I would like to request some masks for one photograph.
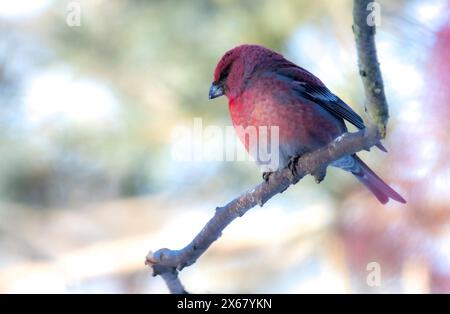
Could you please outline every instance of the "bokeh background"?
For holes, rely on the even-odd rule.
[[[241,43],[255,43],[270,47],[319,76],[337,94],[363,115],[363,89],[358,75],[351,23],[352,1],[247,0],[149,1],[104,0],[62,1],[43,0],[0,0],[0,292],[105,293],[163,293],[167,291],[161,278],[154,278],[144,264],[146,252],[163,247],[178,248],[188,243],[218,207],[261,181],[259,170],[250,162],[201,161],[180,161],[174,158],[175,129],[180,126],[191,128],[195,117],[201,118],[203,126],[214,125],[224,128],[230,125],[226,99],[206,100],[215,64],[225,51]],[[256,292],[273,293],[326,292],[349,293],[412,292],[425,293],[450,292],[450,163],[449,159],[450,83],[450,6],[446,0],[412,1],[381,1],[381,23],[376,36],[391,116],[386,146],[389,154],[376,150],[360,155],[409,201],[406,206],[391,202],[382,207],[353,177],[332,168],[320,187],[310,177],[234,222],[196,264],[182,271],[181,278],[190,292]],[[374,261],[381,267],[380,286],[372,286],[366,282]],[[80,8],[81,26],[74,26],[70,15]]]

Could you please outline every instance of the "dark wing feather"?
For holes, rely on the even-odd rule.
[[[303,97],[314,102],[322,107],[328,111],[335,116],[346,120],[354,125],[359,129],[365,128],[364,122],[362,118],[350,107],[338,97],[332,93],[324,86],[317,85],[313,85],[306,83],[294,82],[294,90],[298,92]]]
[[[359,129],[364,129],[365,127],[363,120],[356,112],[338,97],[331,92],[319,79],[306,70],[287,61],[285,64],[280,64],[276,72],[283,80],[289,80],[292,84],[295,91],[299,93],[300,96],[313,102],[326,110],[339,119],[344,119],[351,123]],[[382,151],[387,152],[386,148],[380,142],[375,145]]]
[[[313,102],[319,105],[339,119],[345,119],[354,125],[359,129],[365,128],[362,118],[338,97],[331,92],[320,80],[311,73],[306,70],[291,63],[287,62],[286,64],[279,64],[279,68],[275,72],[283,79],[289,80],[292,84],[295,91],[299,93],[300,96]]]

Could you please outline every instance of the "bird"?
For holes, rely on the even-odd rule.
[[[288,167],[294,172],[296,160],[304,154],[325,146],[348,131],[345,122],[353,124],[358,129],[365,129],[364,120],[348,105],[329,90],[321,80],[310,72],[288,60],[281,54],[259,45],[244,44],[233,48],[225,53],[216,65],[213,76],[213,81],[209,90],[209,100],[225,95],[228,99],[228,106],[232,122],[239,138],[253,158],[263,170],[263,178],[268,181],[272,172]],[[401,203],[406,203],[405,199],[386,183],[355,154],[351,154],[334,161],[330,165],[341,169],[354,175],[383,205],[391,199]],[[268,127],[277,126],[278,147],[269,147],[270,152],[278,152],[278,164],[268,166],[257,157],[258,150],[251,149],[247,128],[252,127],[257,129],[257,136],[263,136],[259,130],[263,127]],[[320,182],[324,177],[325,173],[316,176],[316,181]],[[381,142],[376,145],[382,150],[386,151]],[[270,130],[265,136],[271,136]]]

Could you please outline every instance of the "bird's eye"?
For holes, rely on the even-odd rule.
[[[231,63],[225,67],[221,72],[220,77],[219,75],[219,80],[220,82],[224,82],[227,78],[230,72],[231,67]]]

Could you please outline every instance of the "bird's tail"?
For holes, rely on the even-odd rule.
[[[352,171],[356,178],[370,190],[382,204],[386,204],[390,198],[401,203],[406,203],[406,200],[394,190],[387,184],[376,174],[357,156],[353,155],[354,158],[359,166],[356,170]]]

